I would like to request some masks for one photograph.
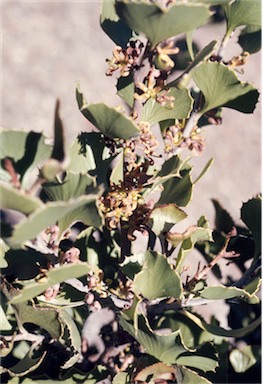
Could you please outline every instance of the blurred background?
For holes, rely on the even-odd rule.
[[[1,125],[7,129],[18,129],[40,131],[48,135],[52,134],[54,110],[57,97],[61,102],[61,115],[65,126],[68,146],[81,131],[89,130],[91,126],[78,110],[75,98],[75,90],[77,81],[88,102],[105,102],[111,106],[120,105],[120,100],[115,94],[116,78],[104,76],[107,68],[106,58],[111,58],[114,44],[100,28],[99,21],[100,5],[99,1],[22,1],[2,1],[2,76]],[[261,190],[261,110],[259,102],[253,115],[246,115],[230,109],[224,109],[222,126],[209,126],[205,127],[206,148],[203,154],[194,159],[196,174],[212,156],[214,160],[212,167],[196,186],[192,202],[187,210],[192,224],[203,214],[212,222],[214,214],[211,198],[217,199],[231,214],[238,224],[242,204]],[[225,27],[224,22],[210,24],[194,33],[194,40],[201,49],[213,39],[222,38]],[[250,57],[245,68],[245,73],[241,78],[252,83],[259,89],[261,82],[261,56],[259,52]],[[228,49],[226,59],[241,53],[241,49],[235,42],[235,37]]]

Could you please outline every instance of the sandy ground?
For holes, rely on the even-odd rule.
[[[66,130],[68,145],[82,131],[89,129],[90,125],[78,110],[75,98],[75,88],[78,81],[88,101],[93,102],[105,101],[112,106],[118,105],[120,101],[115,94],[116,79],[104,76],[107,68],[105,59],[110,58],[114,44],[99,27],[99,13],[100,3],[96,1],[31,1],[25,0],[17,1],[3,0],[2,5],[2,78],[1,125],[5,128],[41,131],[48,135],[52,132],[54,108],[56,99],[61,98],[61,113]],[[206,149],[202,155],[194,160],[197,168],[201,169],[212,156],[215,164],[195,188],[193,200],[187,211],[190,215],[189,223],[193,224],[203,213],[212,223],[214,215],[211,198],[218,199],[225,208],[229,210],[235,220],[239,220],[239,210],[242,204],[261,190],[261,110],[259,104],[253,116],[225,109],[223,115],[223,124],[219,126],[209,126],[205,129]],[[202,49],[211,39],[223,36],[224,24],[210,25],[197,31],[193,37]],[[260,87],[261,63],[261,55],[258,53],[250,57],[243,79],[253,83],[256,87]],[[229,57],[234,53],[240,52],[237,46],[228,52]]]

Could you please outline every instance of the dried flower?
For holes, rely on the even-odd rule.
[[[157,64],[163,69],[167,71],[170,71],[174,66],[175,65],[173,60],[168,56],[170,55],[174,55],[180,52],[178,47],[173,47],[173,41],[169,40],[171,41],[159,44],[156,48],[157,54]]]
[[[203,151],[205,147],[205,142],[204,137],[200,135],[201,130],[198,126],[191,134],[192,135],[188,138],[185,138],[180,145],[180,147],[188,147],[188,149],[192,151],[196,154],[201,154]]]
[[[106,225],[109,229],[116,229],[121,221],[128,221],[130,216],[132,215],[134,211],[137,207],[143,200],[139,190],[137,189],[133,189],[129,190],[123,182],[118,185],[113,184],[110,190],[105,197],[101,197],[100,202],[100,208],[105,217]]]
[[[165,152],[169,154],[169,153],[173,153],[179,147],[183,140],[183,133],[182,135],[183,124],[182,124],[177,120],[175,125],[173,125],[167,128],[164,133],[163,138],[164,136],[165,148]]]
[[[154,68],[152,68],[146,80],[146,84],[141,82],[137,83],[136,86],[138,89],[142,91],[142,93],[135,92],[134,97],[135,99],[139,100],[146,101],[151,98],[156,98],[157,94],[161,91],[164,85],[163,80],[161,76],[161,71]],[[159,82],[158,80],[159,77]]]
[[[122,77],[128,77],[131,72],[133,68],[137,65],[139,57],[142,51],[143,43],[138,40],[129,42],[126,50],[119,46],[116,46],[114,50],[112,59],[108,59],[106,60],[109,66],[108,70],[107,70],[105,75],[110,76],[117,70],[119,70]]]
[[[138,145],[143,147],[144,154],[145,154],[148,159],[152,162],[152,156],[156,156],[155,151],[155,150],[159,145],[158,141],[153,133],[150,128],[150,124],[147,122],[140,122],[138,125],[141,131],[140,135],[138,139]]]

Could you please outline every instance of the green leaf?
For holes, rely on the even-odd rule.
[[[78,138],[81,148],[80,153],[87,157],[91,152],[95,163],[94,169],[89,170],[89,173],[91,176],[96,178],[97,186],[102,184],[108,186],[109,179],[108,181],[110,169],[111,164],[115,157],[115,156],[110,155],[109,150],[106,146],[102,133],[90,132],[84,132],[79,135]]]
[[[261,316],[257,319],[248,325],[248,326],[237,329],[226,329],[214,325],[208,324],[203,321],[202,322],[204,328],[209,332],[216,335],[224,337],[227,337],[242,338],[247,335],[253,332],[261,323]]]
[[[186,169],[182,169],[180,173],[180,177],[171,178],[167,181],[162,184],[164,189],[158,201],[158,205],[168,204],[172,203],[185,207],[190,201],[192,197],[193,188],[193,184],[191,178],[191,168]]]
[[[193,32],[195,31],[191,30],[193,31],[188,31],[186,34],[186,42],[189,54],[191,58],[191,61],[195,60],[194,59],[193,42]]]
[[[192,245],[199,241],[212,241],[212,229],[208,226],[203,227],[196,225],[194,225],[189,227],[186,231],[182,233],[172,232],[168,232],[166,236],[167,239],[171,244],[174,247],[178,246],[179,243],[187,239],[191,240]]]
[[[43,207],[43,204],[41,200],[35,197],[29,195],[25,193],[21,190],[15,189],[10,185],[2,182],[0,182],[1,207],[3,209],[11,209],[16,210],[27,215],[28,215],[37,209]]]
[[[218,285],[216,286],[212,286],[206,287],[201,291],[199,293],[201,297],[211,300],[225,300],[237,297],[241,297],[244,296],[249,298],[254,295],[252,293],[252,295],[244,289],[233,287],[227,287],[222,285]]]
[[[214,160],[212,157],[206,164],[203,169],[198,176],[194,181],[193,183],[196,184],[206,173],[210,168],[212,165],[214,161]]]
[[[139,129],[130,118],[126,117],[124,113],[120,112],[118,108],[112,108],[103,103],[91,104],[88,105],[82,93],[76,88],[76,95],[79,108],[83,115],[102,133],[106,136],[112,138],[118,138],[122,139],[127,140],[139,134]]]
[[[173,96],[175,101],[174,102],[174,108],[169,108],[165,106],[160,105],[155,99],[151,98],[147,101],[143,107],[142,115],[140,120],[149,122],[151,126],[152,125],[158,122],[169,119],[181,119],[189,117],[190,112],[192,109],[193,104],[193,100],[188,90],[184,89],[171,88],[169,91],[167,96]]]
[[[122,181],[123,181],[124,169],[124,161],[123,150],[119,155],[119,157],[115,160],[117,160],[110,176],[110,182],[113,184],[119,184],[121,180]]]
[[[238,40],[239,45],[243,48],[243,51],[247,51],[251,54],[258,52],[261,48],[261,37],[262,33],[261,29],[258,29],[258,26],[252,26],[250,25],[243,29],[240,34]]]
[[[166,257],[156,252],[151,252],[149,251],[145,253],[145,261],[143,266],[142,271],[135,275],[134,282],[134,291],[138,296],[141,295],[148,300],[152,300],[157,298],[168,297],[180,298],[182,291],[182,282],[178,274],[173,270],[168,262]]]
[[[167,205],[158,206],[153,209],[149,217],[149,218],[153,220],[152,231],[158,236],[159,236],[161,232],[169,230],[171,226],[172,226],[187,217],[187,214],[183,211],[175,204],[165,204]]]
[[[8,265],[6,258],[5,260],[5,255],[8,250],[9,250],[9,246],[4,242],[4,240],[0,238],[0,269],[6,268]],[[3,237],[3,232],[2,235]]]
[[[250,25],[257,26],[259,30],[261,27],[261,0],[255,0],[252,1],[248,0],[237,0],[229,4],[222,6],[225,12],[225,16],[227,21],[227,33],[228,37],[237,27],[245,25]]]
[[[258,257],[261,255],[261,208],[262,200],[261,196],[257,196],[257,197],[251,199],[244,203],[241,209],[241,218],[242,220],[246,225],[252,233],[255,245],[255,256]]]
[[[129,376],[130,375],[126,372],[118,372],[113,378],[112,384],[126,384],[130,383]]]
[[[155,190],[161,185],[163,185],[163,190],[159,200],[157,203],[159,205],[172,204],[176,204],[179,206],[186,206],[190,200],[192,196],[192,187],[193,187],[190,175],[191,167],[186,160],[182,161],[178,156],[174,156],[169,159],[163,163],[161,170],[155,176],[155,181],[152,186],[152,187],[146,190],[144,196],[148,195]]]
[[[69,333],[70,341],[72,349],[73,347],[74,354],[70,359],[66,361],[64,365],[63,364],[62,369],[68,369],[72,367],[78,360],[80,356],[81,342],[81,337],[77,326],[75,322],[72,318],[68,313],[66,309],[62,309],[64,310],[59,310],[59,317],[61,321],[65,324]]]
[[[56,181],[58,182],[44,183],[44,189],[47,194],[52,201],[68,201],[72,198],[76,198],[87,194],[89,189],[94,189],[94,178],[86,174],[79,174],[68,172],[62,182]]]
[[[240,349],[233,349],[230,353],[229,359],[236,373],[241,373],[245,372],[254,365],[258,362],[260,361],[260,354],[261,356],[260,346],[255,346],[247,345]]]
[[[131,108],[133,107],[134,99],[135,87],[132,74],[126,77],[120,77],[117,82],[117,93]]]
[[[215,39],[206,46],[197,54],[192,62],[178,78],[171,82],[167,84],[168,88],[172,87],[176,87],[181,88],[181,87],[184,82],[184,80],[188,73],[190,73],[196,66],[204,61],[209,58],[212,54],[214,50],[217,43],[217,42]]]
[[[7,331],[12,329],[12,325],[10,323],[7,318],[4,310],[2,306],[2,303],[0,306],[0,330],[3,331]]]
[[[4,130],[0,132],[0,148],[1,160],[3,159],[8,158],[13,159],[14,170],[21,176],[21,184],[23,189],[27,189],[29,186],[32,171],[44,160],[49,158],[51,154],[52,148],[50,145],[45,144],[46,138],[41,133],[31,132]],[[3,165],[1,161],[1,179],[5,181],[9,181],[11,176],[3,169]]]
[[[177,360],[177,364],[179,365],[188,366],[199,369],[205,372],[212,371],[216,372],[215,371],[215,369],[219,366],[218,361],[218,357],[216,351],[216,349],[210,343],[206,343],[198,349],[193,353],[189,352],[186,352],[180,355]]]
[[[161,7],[155,4],[147,3],[118,1],[116,4],[116,9],[119,16],[122,19],[128,24],[130,28],[138,33],[140,32],[144,33],[154,47],[160,42],[178,34],[187,32],[192,30],[207,23],[211,14],[208,6],[198,3],[174,4],[168,7]]]
[[[61,335],[61,327],[60,323],[58,319],[58,314],[56,310],[48,308],[43,309],[35,308],[30,305],[26,303],[20,303],[15,305],[17,316],[21,324],[30,323],[34,324],[43,329],[47,331],[53,339],[58,339]]]
[[[47,352],[45,351],[41,356],[37,358],[33,358],[31,357],[32,353],[31,350],[30,350],[25,357],[21,360],[15,365],[9,368],[0,367],[0,373],[7,372],[8,372],[11,377],[21,377],[35,370],[40,366],[43,361],[45,357]]]
[[[132,32],[128,26],[118,16],[115,9],[115,0],[109,0],[105,1],[101,1],[100,23],[102,28],[107,35],[114,41],[116,45],[121,45],[124,49],[131,36],[132,36]]]
[[[119,322],[123,329],[131,335],[142,345],[145,350],[145,352],[155,357],[164,363],[169,364],[174,364],[181,353],[185,352],[185,350],[180,343],[178,337],[179,331],[173,333],[173,334],[162,336],[152,333],[149,329],[146,324],[145,318],[141,315],[138,316],[138,322],[139,326],[137,332],[136,332],[133,324],[127,320],[125,316],[121,314]]]
[[[141,315],[138,316],[138,329],[136,333],[133,323],[127,320],[126,316],[122,315],[119,320],[119,322],[123,329],[135,338],[143,347],[146,353],[152,355],[160,361],[166,364],[176,364],[190,366],[206,371],[214,371],[218,365],[215,350],[211,345],[207,344],[202,347],[193,353],[191,353],[185,350],[181,343],[179,330],[168,335],[159,335],[149,330],[145,318]]]
[[[212,382],[201,376],[196,372],[191,370],[190,369],[183,366],[181,366],[177,365],[175,369],[176,369],[176,373],[177,383],[180,384],[212,384]]]
[[[35,297],[39,295],[45,291],[49,287],[62,282],[70,278],[77,278],[87,274],[90,272],[91,268],[86,262],[80,262],[75,264],[66,264],[57,268],[50,269],[46,274],[44,281],[39,282],[37,281],[30,281],[24,285],[20,293],[12,298],[11,304],[15,304],[22,303]]]
[[[15,249],[25,242],[33,239],[43,230],[59,221],[59,224],[61,233],[69,227],[75,220],[85,219],[84,222],[86,225],[99,226],[101,221],[95,203],[98,195],[90,195],[86,196],[81,196],[75,199],[71,199],[66,202],[49,202],[35,211],[25,219],[15,226],[12,236],[8,240],[8,244]],[[82,214],[80,218],[80,213]]]
[[[240,112],[247,113],[252,113],[254,110],[258,99],[259,93],[251,84],[239,81],[234,71],[230,69],[222,63],[210,62],[203,63],[192,71],[192,76],[196,84],[203,94],[205,99],[205,102],[200,112],[201,115],[212,109],[223,106],[239,110]]]
[[[70,172],[81,173],[86,173],[96,168],[96,165],[93,153],[91,147],[87,145],[85,149],[86,149],[85,156],[81,151],[81,146],[80,144],[76,139],[71,146],[69,150],[69,157],[70,161],[66,171]]]
[[[182,241],[181,247],[180,247],[176,261],[176,269],[179,273],[182,268],[186,257],[193,249],[196,243],[200,241],[212,241],[212,231],[207,221],[203,215],[197,223],[197,225],[189,227],[184,233],[173,233],[169,232],[165,235],[168,241],[173,247],[177,247]]]

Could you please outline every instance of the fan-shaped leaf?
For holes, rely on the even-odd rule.
[[[32,353],[31,350],[30,350],[25,357],[21,360],[15,365],[9,368],[0,367],[0,373],[7,372],[8,372],[11,377],[21,377],[37,369],[43,361],[46,355],[47,351],[44,352],[41,356],[37,358],[33,358],[31,357]]]
[[[132,30],[144,33],[153,46],[166,39],[184,32],[192,30],[207,23],[211,14],[207,5],[196,3],[174,4],[171,6],[162,8],[155,4],[148,3],[130,2],[118,1],[116,4],[116,9],[119,16],[122,19],[129,25]]]
[[[216,286],[212,286],[206,287],[201,291],[199,292],[201,297],[212,300],[224,300],[233,298],[238,297],[242,297],[242,296],[250,298],[254,294],[251,294],[244,289],[233,287],[227,287],[222,285],[218,285]]]
[[[137,274],[134,279],[134,291],[137,295],[141,295],[149,300],[165,297],[169,297],[180,298],[182,291],[182,282],[178,274],[172,269],[164,255],[149,251],[145,253],[145,261],[143,266],[142,271]]]
[[[196,55],[194,59],[191,63],[179,77],[173,81],[167,84],[167,87],[176,87],[180,88],[182,85],[184,81],[185,76],[195,67],[199,64],[206,60],[206,59],[212,55],[213,51],[215,48],[217,42],[218,41],[214,40],[211,42],[206,46]]]
[[[240,82],[234,71],[230,69],[221,63],[211,62],[210,63],[206,62],[195,68],[192,72],[192,76],[196,84],[203,94],[205,99],[205,103],[202,108],[199,114],[203,114],[209,110],[219,107],[225,106],[231,108],[239,110],[240,112],[249,113],[253,112],[258,99],[259,93],[252,85],[248,83]]]
[[[157,236],[163,231],[167,231],[171,228],[170,227],[187,217],[187,214],[183,211],[175,204],[168,204],[166,205],[158,206],[153,209],[151,213],[149,218],[153,220],[152,230]]]
[[[30,323],[34,324],[47,331],[53,339],[58,339],[61,335],[61,327],[60,323],[58,319],[58,314],[56,310],[49,308],[45,308],[45,310],[39,308],[35,308],[30,305],[26,303],[20,303],[15,305],[17,315],[19,320],[21,324]]]
[[[138,135],[139,131],[138,127],[134,123],[131,119],[127,117],[116,108],[112,108],[103,103],[91,104],[88,105],[82,93],[77,89],[76,92],[78,105],[80,110],[85,117],[102,133],[106,136],[112,138],[118,138],[126,140]]]
[[[0,152],[1,160],[6,158],[13,159],[13,165],[15,170],[21,177],[21,182],[23,189],[27,189],[29,185],[31,173],[36,167],[39,164],[50,157],[53,148],[45,143],[46,138],[41,133],[33,132],[13,131],[3,130],[0,134]],[[3,168],[2,160],[1,163],[1,180],[10,181],[10,175]]]
[[[89,195],[87,196],[81,196],[78,198],[70,200],[66,202],[51,202],[46,204],[35,211],[25,219],[15,226],[12,236],[8,240],[8,244],[14,248],[18,247],[25,242],[36,237],[43,230],[59,221],[61,233],[65,230],[75,221],[82,219],[86,225],[99,226],[101,221],[97,208],[95,204],[98,195]]]
[[[61,266],[57,268],[50,269],[46,274],[44,280],[40,282],[36,281],[30,281],[22,288],[21,292],[12,298],[11,303],[13,304],[22,303],[35,297],[39,295],[43,292],[49,287],[62,282],[70,278],[77,278],[89,273],[91,268],[86,262],[80,262],[75,264],[68,264]]]
[[[101,9],[100,22],[101,26],[104,31],[116,44],[122,46],[124,49],[132,34],[132,32],[128,26],[118,16],[116,12],[114,4],[115,4],[115,0],[101,1]]]
[[[27,215],[31,213],[37,209],[43,207],[43,204],[41,200],[37,198],[24,193],[24,192],[13,188],[7,183],[0,182],[1,207],[3,209],[11,209],[16,210],[23,213]]]
[[[181,366],[177,365],[175,369],[177,374],[178,380],[177,379],[178,384],[212,384],[212,382],[201,376],[196,372],[191,370],[190,369],[183,366]]]
[[[169,98],[170,96],[174,97],[174,108],[169,108],[165,106],[161,106],[155,99],[151,98],[147,101],[143,107],[142,115],[141,120],[149,122],[151,126],[152,125],[158,122],[169,119],[181,119],[189,117],[190,112],[193,104],[193,100],[190,95],[188,90],[184,89],[171,88],[168,94]]]
[[[260,346],[255,346],[247,345],[240,349],[233,349],[230,353],[229,359],[236,373],[241,373],[246,371],[259,361],[260,361],[261,352],[260,350]]]
[[[73,349],[74,355],[63,365],[62,369],[67,369],[71,367],[78,361],[79,357],[80,350],[81,344],[81,337],[77,326],[75,322],[72,318],[68,313],[66,309],[59,311],[59,317],[61,321],[65,324],[68,330],[71,344],[71,346]]]
[[[223,6],[227,22],[227,35],[230,35],[238,26],[249,25],[257,26],[259,30],[261,27],[261,0],[255,0],[251,1],[249,0],[237,0],[229,4]]]

